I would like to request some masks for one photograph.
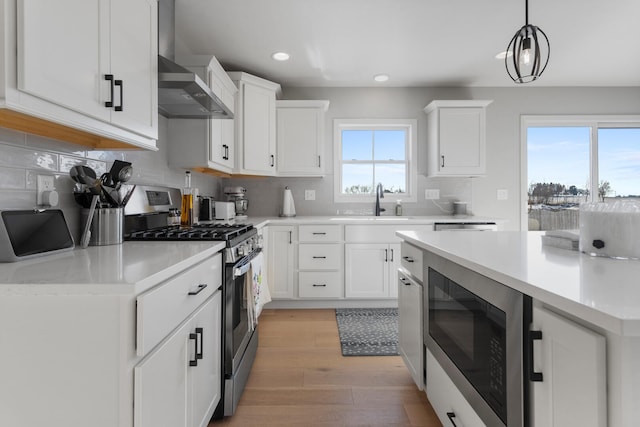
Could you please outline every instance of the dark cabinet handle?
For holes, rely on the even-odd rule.
[[[110,82],[110,100],[105,102],[105,107],[110,108],[114,107],[113,106],[114,92],[114,76],[111,74],[106,74],[104,77],[105,80]]]
[[[542,331],[529,331],[529,377],[530,381],[535,382],[543,382],[543,374],[540,372],[535,372],[533,365],[533,342],[536,340],[542,340]]]
[[[274,167],[275,163],[275,159],[274,155],[270,155],[270,162],[271,160],[270,165],[272,167]]]
[[[223,152],[222,156],[223,160],[229,160],[229,146],[225,144],[222,145],[223,151]]]
[[[194,367],[198,365],[197,359],[198,349],[197,340],[198,342],[197,334],[195,333],[190,333],[189,336],[189,340],[193,340],[194,342],[194,346],[195,350],[194,355],[194,359],[190,359],[189,362],[189,366]]]
[[[454,420],[455,416],[455,413],[453,412],[447,412],[446,414],[449,419],[451,423],[454,427],[458,427],[457,426]]]
[[[384,262],[388,262],[388,250],[386,249],[384,250],[385,256]]]
[[[406,278],[402,277],[399,278],[402,283],[407,286],[410,286],[411,284]]]
[[[441,167],[445,167],[445,157],[443,154],[441,157]]]
[[[410,257],[406,256],[405,256],[401,258],[407,262],[412,263],[414,262],[414,259]]]
[[[188,292],[188,295],[197,295],[205,289],[208,285],[206,284],[199,284],[197,288],[197,290]]]
[[[325,259],[328,257],[324,256],[314,256],[311,258],[316,259]]]
[[[394,250],[392,249],[390,249],[390,254],[391,254],[390,258],[390,262],[394,262]]]
[[[196,335],[199,335],[199,346],[200,348],[198,352],[198,342],[196,342],[196,359],[203,359],[203,328],[196,328],[195,331],[196,331]]]
[[[321,165],[321,157],[319,154],[318,159],[318,166],[320,169]]]
[[[120,104],[119,106],[115,106],[115,111],[123,111],[123,81],[121,80],[115,80],[114,82],[114,86],[119,86],[120,88]]]
[[[292,231],[289,231],[289,244],[292,244]]]
[[[324,232],[314,232],[311,234],[316,235],[325,235],[328,233]]]
[[[311,286],[316,287],[325,287],[328,285],[324,284],[314,284]]]

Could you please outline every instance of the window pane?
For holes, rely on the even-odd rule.
[[[379,164],[381,163],[375,165],[375,182],[383,184],[384,193],[407,193],[406,178],[406,166],[403,164]]]
[[[374,156],[375,160],[405,160],[405,148],[406,132],[403,130],[380,130],[374,132]]]
[[[598,175],[600,186],[598,193],[599,198],[604,201],[613,197],[640,197],[640,128],[600,128],[598,132]]]
[[[590,127],[529,127],[527,133],[529,229],[549,230],[578,228],[578,204],[587,200],[589,192],[590,150]]]
[[[343,130],[341,138],[342,144],[342,160],[372,160],[373,140],[373,132],[369,130]]]
[[[342,194],[370,194],[373,190],[373,164],[343,164],[342,169]]]

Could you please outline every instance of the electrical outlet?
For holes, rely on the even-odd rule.
[[[508,190],[506,189],[498,189],[497,192],[497,200],[507,200],[508,198]]]
[[[315,190],[305,190],[305,200],[315,200]]]
[[[42,196],[45,191],[55,191],[54,184],[54,176],[50,175],[37,175],[36,189],[37,199],[36,204],[41,206],[44,202]]]
[[[425,199],[429,199],[431,200],[440,198],[440,193],[439,189],[426,189],[425,192]]]

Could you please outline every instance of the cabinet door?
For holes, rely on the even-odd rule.
[[[389,263],[388,261],[389,253],[387,244],[345,244],[345,296],[348,298],[385,298],[389,297],[389,283],[388,279]]]
[[[400,354],[411,375],[419,389],[422,390],[423,386],[423,338],[422,327],[423,323],[422,314],[422,301],[423,289],[421,285],[413,281],[401,273],[398,273],[400,284],[398,291],[398,310],[399,340],[398,345]]]
[[[322,137],[324,124],[322,119],[324,115],[321,109],[315,108],[277,108],[277,142],[278,164],[277,170],[279,175],[297,176],[323,175],[322,151],[323,143]]]
[[[268,231],[268,282],[272,298],[281,298],[290,299],[294,297],[295,257],[295,248],[296,230],[294,226],[269,226]]]
[[[253,172],[265,175],[275,175],[275,93],[271,90],[245,83],[242,90],[243,102],[242,120],[243,168],[245,172]]]
[[[484,108],[442,108],[439,113],[439,126],[440,172],[444,174],[459,174],[463,175],[472,174],[485,174],[485,145]]]
[[[209,160],[217,166],[224,172],[232,172],[234,167],[235,127],[234,120],[224,119],[210,119]],[[208,72],[210,85],[213,92],[219,95],[222,101],[230,108],[234,111],[235,97],[235,93],[231,93],[224,85],[214,70],[209,69]]]
[[[219,291],[198,311],[191,324],[190,331],[194,332],[199,335],[202,359],[198,359],[198,365],[189,369],[189,396],[191,419],[190,427],[206,427],[220,399],[222,379],[221,374],[222,370],[221,361],[221,292]]]
[[[149,0],[110,0],[111,7],[110,14],[111,31],[110,36],[111,72],[116,80],[122,80],[122,86],[115,86],[114,100],[115,106],[122,106],[122,111],[112,110],[112,123],[129,130],[156,139],[158,132],[157,91],[157,1]]]
[[[110,121],[110,110],[104,106],[109,90],[109,82],[104,80],[104,75],[109,72],[109,63],[108,26],[107,2],[101,0],[18,0],[18,89],[51,102],[104,121]]]
[[[188,360],[193,359],[195,355],[194,340],[189,340],[190,323],[187,323],[174,332],[134,368],[134,427],[155,427],[159,426],[186,427],[188,420]]]
[[[533,426],[540,427],[580,426],[585,427],[603,427],[607,425],[607,411],[606,400],[607,394],[605,340],[603,336],[543,308],[533,307],[533,330],[542,330],[542,339],[534,343],[534,370],[543,374],[542,382],[533,382]]]

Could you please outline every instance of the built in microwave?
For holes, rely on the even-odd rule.
[[[523,362],[523,314],[524,304],[529,304],[531,299],[510,288],[473,271],[431,253],[426,254],[425,276],[428,285],[425,294],[426,311],[424,329],[426,346],[487,426],[521,427],[525,425]]]

